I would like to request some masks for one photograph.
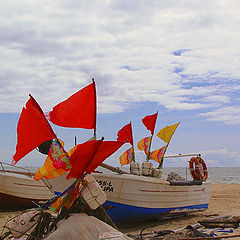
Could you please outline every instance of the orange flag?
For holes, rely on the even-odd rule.
[[[13,161],[12,164],[16,164],[18,161],[45,141],[54,139],[56,136],[47,120],[44,115],[42,110],[34,98],[30,94],[30,98],[26,104],[26,107],[23,107],[18,123],[17,128],[17,141],[16,152],[13,157]]]
[[[134,151],[132,146],[131,148],[124,152],[119,158],[121,166],[126,165],[133,161],[134,161]]]
[[[150,145],[152,137],[153,136],[144,138],[138,142],[137,146],[139,150],[143,150],[147,156],[150,154]]]
[[[96,97],[95,82],[92,83],[79,91],[64,101],[55,106],[51,112],[49,113],[50,121],[55,124],[62,127],[81,128],[91,129],[96,127]]]
[[[71,169],[71,166],[69,158],[69,154],[70,154],[71,155],[74,150],[74,148],[70,150],[68,155],[68,153],[64,150],[63,146],[63,142],[60,140],[57,140],[57,139],[53,141],[49,150],[49,152],[44,164],[41,168],[39,168],[34,177],[35,180],[39,180],[44,177],[48,179],[56,178],[56,177],[60,176],[65,173]]]
[[[159,163],[160,164],[161,164],[163,157],[165,153],[166,149],[167,146],[165,146],[157,150],[151,152],[150,156],[150,160],[151,159]]]

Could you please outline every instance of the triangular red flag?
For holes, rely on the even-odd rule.
[[[124,143],[125,142],[115,141],[103,141],[100,145],[90,164],[86,170],[86,173],[90,173],[94,171],[104,160],[110,156],[120,148]]]
[[[132,130],[131,121],[130,123],[126,125],[121,129],[118,132],[117,137],[118,135],[117,141],[124,142],[129,142],[132,146],[133,144]]]
[[[13,164],[15,164],[22,158],[30,152],[36,148],[45,141],[54,139],[56,136],[52,129],[50,125],[45,118],[43,112],[38,104],[31,95],[30,98],[26,104],[26,108],[23,107],[18,123],[17,128],[17,141],[16,152],[13,158]]]
[[[50,121],[55,124],[62,127],[81,128],[91,129],[96,127],[96,101],[95,82],[92,83],[79,91],[64,101],[55,106],[51,112],[49,113]]]
[[[142,122],[148,130],[150,130],[152,135],[153,135],[155,127],[156,121],[158,114],[158,112],[154,113],[156,114],[150,115],[149,115],[143,118],[142,121]]]
[[[77,145],[77,147],[73,154],[69,157],[70,162],[72,167],[67,177],[68,178],[72,177],[73,178],[81,178],[85,172],[90,173],[94,171],[105,159],[111,155],[116,151],[124,144],[123,142],[113,141],[108,141],[104,142],[100,140],[91,140],[93,141],[88,141],[84,143]]]

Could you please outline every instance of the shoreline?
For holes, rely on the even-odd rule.
[[[204,219],[207,217],[225,216],[228,215],[236,216],[240,216],[240,184],[235,183],[227,184],[216,183],[211,185],[210,198],[209,206],[208,210],[200,212],[191,213],[184,217],[174,218],[176,219],[147,222],[129,223],[119,225],[119,230],[126,234],[132,233],[137,235],[143,229],[148,232],[156,230],[174,230],[186,227],[186,226],[195,224],[199,221]],[[23,211],[10,212],[6,211],[0,211],[0,229],[2,229],[5,223],[12,218],[17,215]]]

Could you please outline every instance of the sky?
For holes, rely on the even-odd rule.
[[[240,167],[239,133],[240,129],[240,75],[239,71],[240,61],[240,2],[236,0],[151,0],[147,1],[139,0],[104,0],[32,1],[26,0],[1,0],[0,15],[0,139],[0,161],[10,163],[15,151],[17,139],[17,124],[22,109],[31,94],[37,101],[45,113],[57,104],[89,84],[92,78],[96,80],[97,96],[97,136],[106,140],[116,140],[118,130],[131,121],[132,124],[137,161],[144,161],[145,155],[136,146],[138,141],[144,137],[150,136],[150,132],[143,126],[141,119],[158,111],[155,134],[164,127],[181,121],[172,138],[166,153],[168,156],[181,154],[200,153],[208,167]],[[78,143],[84,142],[93,135],[93,130],[63,128],[51,124],[58,137],[64,141],[66,151],[72,148],[76,135]],[[18,166],[42,166],[45,156],[35,150],[19,161]],[[169,158],[164,160],[164,167],[186,167],[189,162],[189,158]],[[118,158],[126,149],[130,148],[130,144],[126,144],[105,162],[120,167]],[[162,147],[164,143],[154,135],[152,146],[152,150]]]

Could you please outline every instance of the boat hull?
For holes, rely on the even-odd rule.
[[[108,214],[112,219],[116,223],[127,221],[132,221],[156,218],[160,218],[167,215],[172,216],[179,214],[184,214],[190,212],[206,210],[208,208],[210,192],[210,183],[203,183],[200,185],[192,184],[194,185],[171,185],[170,182],[163,179],[127,174],[113,174],[93,173],[93,175],[107,196],[107,201],[103,206]],[[54,191],[61,192],[69,186],[72,182],[72,180],[66,180],[64,175],[53,180],[55,182],[50,182],[54,189]]]
[[[95,174],[93,175],[107,195],[107,201],[104,206],[108,214],[115,223],[120,222],[134,220],[156,218],[161,218],[162,216],[180,214],[197,211],[202,211],[208,208],[210,192],[210,183],[204,183],[200,185],[170,185],[170,182],[165,180],[151,177],[137,176],[128,174],[124,175],[110,174]]]
[[[49,189],[44,182],[40,181],[35,181],[32,177],[21,174],[6,172],[0,172],[0,210],[18,210],[30,208],[36,206],[33,202],[39,204],[52,198],[54,195]]]

